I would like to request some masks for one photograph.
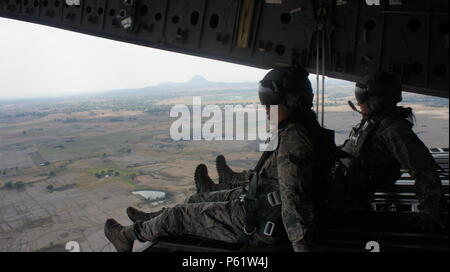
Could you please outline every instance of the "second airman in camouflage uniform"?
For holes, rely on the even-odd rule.
[[[394,184],[401,176],[401,167],[409,172],[415,180],[416,195],[420,204],[419,225],[432,228],[435,223],[441,225],[439,218],[441,194],[441,183],[437,171],[437,166],[428,149],[412,130],[414,117],[411,109],[396,106],[402,99],[401,93],[402,89],[400,81],[393,75],[385,73],[375,73],[361,79],[356,85],[356,90],[355,94],[363,117],[360,123],[352,129],[350,136],[341,147],[349,156],[338,161],[336,165],[334,195],[354,202],[363,206],[369,204],[376,189],[384,189]],[[335,205],[339,208],[339,200]]]

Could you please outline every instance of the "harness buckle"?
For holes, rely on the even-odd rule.
[[[273,230],[274,232],[275,225],[276,224],[270,221],[267,221],[267,222],[264,228],[264,235],[268,236],[272,236]],[[245,227],[244,230],[245,232]]]
[[[251,232],[249,232],[247,231],[245,225],[243,228],[244,233],[248,236],[252,236],[256,231],[256,227],[255,226]]]
[[[272,207],[277,206],[281,204],[281,200],[277,192],[278,191],[274,191],[267,194],[267,198],[268,202]]]
[[[246,194],[243,194],[239,195],[239,201],[243,203],[244,201],[245,203],[245,200]]]

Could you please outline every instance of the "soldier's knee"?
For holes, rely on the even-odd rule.
[[[163,227],[168,233],[173,234],[182,234],[183,232],[184,227],[184,222],[183,222],[185,218],[184,213],[184,211],[180,204],[171,208],[166,209],[160,218],[160,220],[162,220],[164,227]]]

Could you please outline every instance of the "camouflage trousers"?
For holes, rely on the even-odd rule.
[[[168,236],[174,236],[191,235],[214,240],[218,240],[230,243],[239,243],[244,234],[243,230],[245,215],[243,204],[238,198],[242,193],[242,189],[237,189],[195,194],[187,199],[186,203],[177,205],[171,208],[164,209],[162,213],[148,221],[144,222],[137,222],[135,226],[136,233],[140,240],[149,241],[153,241],[159,237]],[[268,237],[255,233],[247,242],[252,245],[269,244],[278,241],[274,238]]]

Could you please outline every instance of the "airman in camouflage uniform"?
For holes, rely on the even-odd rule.
[[[402,89],[400,81],[392,75],[384,73],[375,73],[360,80],[356,85],[356,97],[363,117],[360,123],[352,129],[350,136],[341,147],[350,157],[338,160],[335,175],[335,181],[337,185],[334,192],[335,197],[339,191],[345,198],[363,205],[370,202],[376,189],[383,189],[395,183],[401,176],[401,168],[406,169],[415,180],[416,195],[420,203],[419,225],[432,228],[434,223],[441,225],[439,218],[439,213],[441,194],[441,183],[437,171],[437,166],[428,149],[412,130],[413,124],[413,114],[410,108],[397,107],[397,103],[402,100],[401,93]]]
[[[108,219],[105,225],[105,234],[118,251],[131,251],[134,240],[151,241],[163,236],[191,235],[233,243],[246,241],[249,245],[271,244],[283,239],[287,235],[296,251],[305,250],[307,234],[313,225],[314,217],[311,200],[312,174],[312,155],[314,151],[314,144],[312,136],[312,128],[320,128],[311,109],[313,95],[307,72],[297,68],[279,68],[271,71],[260,83],[260,99],[264,105],[279,105],[278,114],[279,123],[278,131],[270,143],[279,143],[274,151],[264,151],[248,187],[193,195],[185,203],[167,209],[148,217],[139,217],[139,212],[135,209],[130,213],[136,221],[132,226],[123,227],[113,219]],[[292,118],[295,109],[302,109],[294,114],[303,118],[308,122]],[[265,97],[261,92],[275,93],[277,98]],[[292,105],[285,100],[297,103]]]

